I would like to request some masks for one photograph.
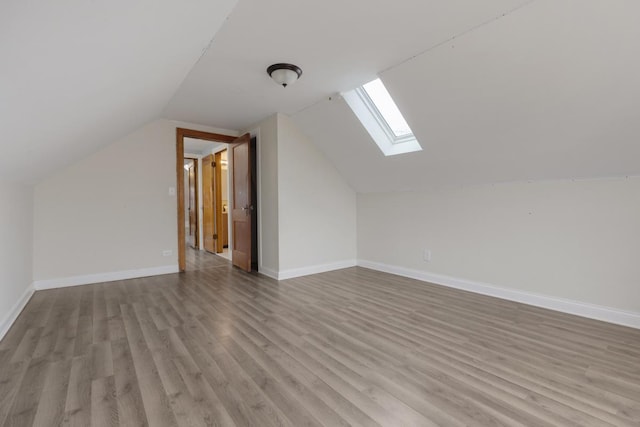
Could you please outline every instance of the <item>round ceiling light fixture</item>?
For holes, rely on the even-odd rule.
[[[287,87],[288,85],[297,81],[302,74],[301,68],[295,65],[286,63],[278,63],[272,65],[267,68],[267,72],[269,75],[275,82],[284,87]]]

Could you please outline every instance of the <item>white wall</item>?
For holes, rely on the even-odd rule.
[[[507,289],[573,300],[640,314],[640,262],[640,177],[610,179],[499,184],[425,192],[358,194],[358,257],[365,265],[369,262],[406,269],[410,272],[424,272],[493,285]],[[432,260],[428,263],[423,260],[423,249],[432,250]]]
[[[0,323],[0,339],[2,338],[30,295],[32,279],[33,237],[33,188],[16,184],[0,183]]]
[[[278,255],[279,241],[278,206],[278,126],[277,115],[273,115],[244,131],[257,138],[258,172],[260,177],[258,185],[258,209],[259,271],[275,278],[279,269],[279,259]],[[230,229],[230,239],[232,234]]]
[[[282,279],[356,265],[356,194],[328,160],[305,135],[301,133],[288,116],[276,114],[245,130],[257,137],[259,184],[259,271],[272,277]]]
[[[325,156],[297,127],[290,118],[284,115],[278,115],[278,189],[279,259],[280,277],[288,277],[356,265],[356,194]]]
[[[169,195],[169,187],[176,188],[176,126],[206,131],[231,134],[235,132],[160,119],[150,123],[98,152],[47,178],[35,187],[34,278],[37,287],[44,287],[104,280],[129,275],[151,274],[177,270],[176,195]],[[171,250],[171,256],[163,256],[163,250]]]

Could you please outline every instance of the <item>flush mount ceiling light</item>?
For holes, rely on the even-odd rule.
[[[290,84],[295,82],[302,74],[301,68],[295,65],[286,63],[278,63],[272,65],[267,68],[267,72],[269,75],[275,82],[284,87],[286,87]]]

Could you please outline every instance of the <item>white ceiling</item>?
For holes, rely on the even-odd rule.
[[[199,156],[206,154],[226,148],[227,144],[193,138],[185,137],[183,151],[186,155],[190,154],[194,155]]]
[[[0,5],[0,128],[3,132],[0,180],[35,180],[94,151],[159,116],[230,129],[243,129],[276,112],[287,113],[328,157],[357,192],[369,192],[506,181],[640,174],[640,25],[640,3],[635,0],[442,0],[352,1],[240,0],[144,0],[101,2],[59,2],[7,0]],[[380,74],[424,148],[422,152],[385,158],[341,98],[330,96],[373,79]],[[301,80],[285,89],[272,82],[264,70],[273,62],[293,62],[305,70]]]
[[[635,1],[537,0],[526,7],[450,41],[383,73],[382,78],[423,147],[422,152],[384,158],[343,100],[325,101],[295,115],[294,120],[320,147],[358,192],[406,190],[437,186],[489,183],[506,181],[619,176],[640,174],[640,53],[640,3]]]
[[[3,0],[0,4],[0,126],[2,130],[2,155],[0,159],[0,179],[10,181],[33,181],[96,150],[161,115],[162,111],[233,8],[237,0],[127,0],[93,1],[74,0],[58,1],[37,0],[31,1]]]
[[[377,73],[452,37],[528,2],[524,0],[485,0],[481,2],[465,0],[403,0],[387,1],[355,0],[346,1],[240,0],[229,19],[216,36],[213,44],[191,72],[165,110],[165,115],[172,119],[190,121],[223,128],[243,129],[276,112],[292,114],[338,92],[353,88],[374,78]],[[266,67],[277,62],[291,62],[303,68],[303,75],[299,81],[285,89],[272,82],[266,72]]]

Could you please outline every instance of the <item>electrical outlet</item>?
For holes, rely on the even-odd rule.
[[[431,260],[431,251],[428,249],[424,249],[423,252],[423,260],[426,262],[430,262]]]
[[[168,257],[172,255],[172,250],[164,250],[162,253],[162,254],[164,257]]]

